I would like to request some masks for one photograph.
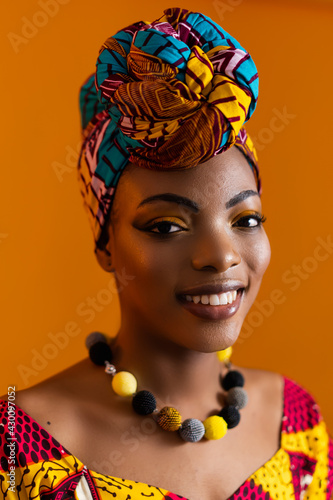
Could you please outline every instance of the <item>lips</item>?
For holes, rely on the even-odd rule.
[[[227,319],[234,315],[238,310],[242,301],[244,293],[244,287],[242,287],[237,289],[236,297],[234,300],[234,292],[231,303],[215,305],[213,299],[212,301],[214,305],[209,304],[209,299],[211,299],[213,294],[217,294],[221,292],[212,292],[209,294],[201,294],[193,295],[190,301],[190,294],[183,295],[183,294],[176,296],[183,308],[190,312],[195,316],[205,319],[216,320]],[[201,300],[196,303],[193,300],[194,296],[208,296],[208,300],[202,300],[207,303],[205,305]],[[208,290],[208,287],[201,287],[193,290]]]
[[[240,289],[245,288],[245,284],[243,282],[236,280],[226,280],[219,283],[218,282],[214,283],[204,284],[193,287],[181,291],[176,295],[183,296],[189,295],[194,296],[208,295],[225,293]]]

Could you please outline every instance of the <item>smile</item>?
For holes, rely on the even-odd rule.
[[[183,308],[193,315],[208,320],[218,320],[227,319],[234,315],[239,309],[243,299],[245,291],[244,287],[239,289],[217,294],[201,295],[180,295],[177,297]]]
[[[236,301],[237,295],[237,290],[232,290],[234,291],[224,293],[207,295],[194,295],[196,296],[188,295],[184,296],[188,302],[193,302],[196,304],[200,303],[204,305],[208,305],[215,306],[231,304]]]

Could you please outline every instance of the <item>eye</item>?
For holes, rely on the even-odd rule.
[[[156,234],[165,235],[176,233],[186,230],[186,229],[179,225],[171,221],[167,220],[163,220],[152,225],[145,229],[148,231]]]
[[[266,220],[266,216],[258,214],[253,212],[246,215],[241,216],[235,221],[234,226],[238,227],[247,228],[252,228],[261,226]]]

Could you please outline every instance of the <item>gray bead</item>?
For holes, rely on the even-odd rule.
[[[182,423],[181,427],[178,432],[183,440],[189,442],[196,442],[202,439],[205,433],[205,428],[203,424],[200,420],[192,418],[188,418]]]
[[[246,391],[241,387],[232,387],[228,392],[226,398],[227,404],[235,406],[239,409],[241,409],[245,407],[248,401],[248,396]]]
[[[86,337],[85,344],[87,349],[89,350],[92,345],[98,342],[107,342],[106,336],[101,333],[96,331],[91,333]]]

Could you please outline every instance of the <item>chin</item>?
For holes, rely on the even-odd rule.
[[[211,353],[226,349],[235,344],[240,334],[242,323],[238,324],[229,324],[226,328],[226,325],[220,325],[216,330],[216,325],[206,325],[202,331],[198,331],[196,336],[193,335],[188,341],[183,343],[182,346],[190,350],[205,353]]]

